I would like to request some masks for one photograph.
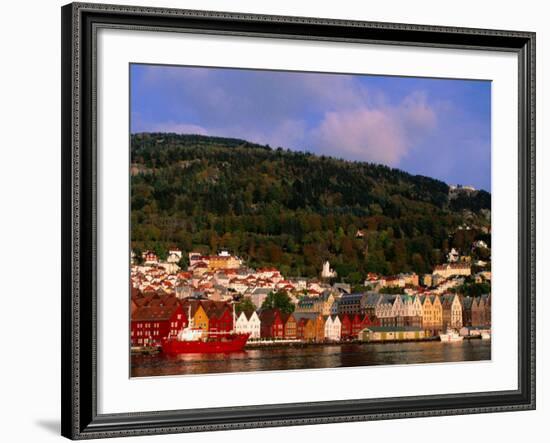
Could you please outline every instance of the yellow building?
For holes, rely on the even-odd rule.
[[[431,301],[430,296],[425,296],[421,298],[422,310],[422,326],[425,330],[428,329],[428,330],[433,328],[434,320],[434,309]]]
[[[432,325],[433,329],[441,329],[443,322],[443,309],[440,297],[436,295],[437,296],[431,296],[431,300],[433,313],[433,321]]]
[[[193,319],[194,327],[205,331],[208,331],[209,327],[209,319],[206,312],[201,304],[199,304],[197,308],[193,317]]]
[[[229,255],[218,255],[214,256],[210,256],[208,260],[208,271],[215,271],[221,269],[238,269],[241,265],[241,261],[236,257]]]

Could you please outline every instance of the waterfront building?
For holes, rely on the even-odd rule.
[[[330,315],[326,317],[325,326],[325,339],[329,341],[340,341],[341,337],[341,325],[340,318],[336,315]]]
[[[347,314],[351,315],[360,314],[364,313],[364,310],[362,301],[366,296],[362,293],[354,293],[350,294],[343,294],[339,300],[338,305],[338,314]]]
[[[207,313],[209,320],[208,330],[211,332],[228,332],[233,330],[233,319],[232,310],[226,305],[219,306],[214,304],[209,307]]]
[[[476,297],[472,304],[472,326],[480,327],[487,326],[491,326],[491,303],[490,296],[486,294],[479,297]]]
[[[402,304],[402,298],[397,294],[385,294],[380,296],[375,307],[375,316],[380,319],[381,326],[396,326],[396,318],[405,316],[405,310]]]
[[[363,329],[360,334],[360,340],[365,341],[391,341],[414,340],[424,339],[426,336],[424,331],[422,328],[409,326],[400,326],[396,327],[390,326],[373,326],[368,328]]]
[[[382,297],[382,295],[376,292],[367,292],[366,297],[363,298],[362,303],[364,313],[371,316],[375,316],[377,307]]]
[[[351,335],[353,339],[357,339],[361,330],[363,317],[358,314],[356,314],[352,317],[351,322]]]
[[[261,328],[260,319],[255,311],[249,312],[244,312],[243,310],[237,318],[236,323],[236,333],[249,333],[251,339],[260,339],[260,330]]]
[[[463,326],[468,327],[472,327],[472,311],[475,305],[477,309],[477,303],[474,303],[476,298],[469,296],[461,296],[462,314],[462,320]]]
[[[307,341],[323,341],[325,336],[325,318],[322,314],[314,312],[294,312],[294,316],[297,322],[298,338],[302,338]]]
[[[431,301],[431,297],[426,295],[427,296],[421,296],[420,298],[422,306],[422,327],[426,330],[430,330],[434,328],[434,310],[433,305]]]
[[[433,326],[435,330],[442,329],[443,325],[443,309],[440,296],[438,295],[430,296],[433,308],[433,319],[434,321]]]
[[[180,304],[178,303],[174,305],[151,305],[139,307],[134,313],[131,319],[130,332],[132,346],[156,346],[160,345],[162,340],[177,335],[178,331],[187,325],[187,317]]]
[[[319,313],[316,317],[315,320],[315,341],[319,342],[323,342],[325,339],[325,321],[326,317]]]
[[[339,315],[341,326],[341,339],[343,340],[350,339],[352,334],[352,323],[350,318],[348,314],[341,314]]]
[[[380,326],[380,322],[378,318],[377,319],[375,315],[366,314],[365,315],[361,323],[361,330],[371,326]]]
[[[297,324],[296,319],[293,314],[282,314],[283,328],[283,335],[285,339],[295,339],[297,336]]]
[[[315,321],[312,317],[301,317],[297,318],[297,338],[307,342],[315,341],[316,332],[316,328]]]
[[[261,338],[284,338],[284,325],[282,317],[280,311],[277,309],[266,309],[261,311],[259,316],[260,320],[260,332]]]
[[[204,331],[209,331],[209,318],[203,305],[199,302],[197,302],[194,314],[192,314],[193,318],[193,324],[194,328],[200,329]],[[193,307],[192,310],[193,312]]]
[[[457,294],[449,294],[441,297],[442,313],[442,317],[443,329],[452,328],[459,329],[463,326],[462,321],[462,307],[461,303],[460,298]]]

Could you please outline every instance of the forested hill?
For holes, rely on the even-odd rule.
[[[239,139],[186,135],[146,133],[131,135],[131,162],[132,246],[135,250],[154,249],[162,256],[172,244],[186,252],[193,249],[213,254],[223,247],[242,257],[252,266],[275,265],[286,275],[317,276],[323,260],[329,260],[342,278],[351,282],[360,281],[365,272],[397,273],[412,270],[423,273],[440,261],[451,246],[467,248],[471,238],[481,235],[478,228],[488,225],[487,211],[490,207],[490,194],[481,190],[468,196],[450,200],[448,185],[437,180],[370,163],[348,161],[254,144]],[[455,229],[466,222],[475,228],[458,234]]]

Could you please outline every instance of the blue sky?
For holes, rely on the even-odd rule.
[[[485,81],[337,74],[148,65],[132,64],[131,69],[131,132],[165,132],[188,133],[241,138],[249,141],[346,159],[379,163],[439,179],[451,184],[471,185],[490,191],[491,187],[491,82]]]

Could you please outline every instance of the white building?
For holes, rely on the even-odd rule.
[[[325,323],[324,334],[326,339],[332,341],[339,341],[341,338],[341,323],[340,319],[337,314],[332,316],[328,316]]]
[[[177,263],[181,260],[182,256],[182,252],[180,249],[176,248],[171,248],[168,253],[167,262],[168,263]]]
[[[321,277],[324,278],[333,278],[337,276],[337,274],[334,270],[330,268],[330,264],[329,261],[325,261],[322,268]]]
[[[452,248],[450,252],[447,254],[447,258],[448,262],[452,263],[456,263],[459,259],[460,258],[460,254],[458,252],[455,248]]]
[[[247,315],[244,311],[237,317],[235,328],[237,333],[250,333],[250,339],[260,339],[260,329],[261,323],[260,319],[255,311]]]

